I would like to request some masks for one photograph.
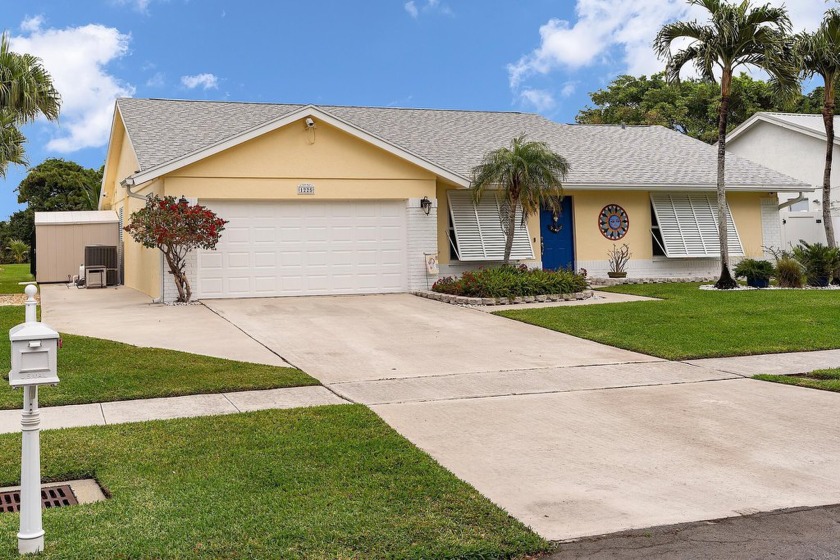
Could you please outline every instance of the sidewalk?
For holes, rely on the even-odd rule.
[[[728,373],[749,377],[760,374],[790,375],[807,373],[819,369],[835,368],[840,367],[840,349],[831,350],[745,356],[688,360],[684,363]]]
[[[254,391],[233,392],[217,394],[205,394],[186,396],[72,405],[41,408],[41,429],[52,429],[146,421],[150,420],[230,414],[270,409],[278,409],[343,404],[349,403],[322,386],[308,386]],[[15,433],[20,431],[21,410],[0,410],[0,433]]]

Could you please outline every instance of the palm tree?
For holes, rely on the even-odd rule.
[[[545,206],[558,211],[563,194],[562,185],[570,166],[564,157],[552,151],[545,142],[526,141],[524,135],[513,139],[509,147],[503,147],[486,153],[480,164],[473,168],[472,173],[473,177],[471,186],[474,196],[477,201],[490,189],[499,189],[504,199],[503,209],[507,212],[507,216],[502,216],[506,239],[503,261],[504,265],[509,265],[516,224],[516,212],[518,207],[522,207],[522,221]]]
[[[794,50],[803,78],[811,78],[818,75],[824,80],[824,96],[822,112],[826,134],[826,149],[822,196],[823,220],[828,247],[836,247],[836,243],[831,214],[831,179],[834,144],[834,122],[836,86],[840,78],[840,11],[834,8],[827,11],[823,21],[817,31],[813,33],[802,32],[796,36]]]
[[[798,85],[796,68],[792,60],[789,34],[791,25],[786,10],[769,5],[755,6],[748,0],[733,4],[723,0],[687,0],[690,5],[702,7],[709,12],[709,22],[701,24],[697,21],[667,23],[657,34],[653,45],[658,55],[667,62],[666,75],[671,82],[678,82],[681,69],[688,64],[693,64],[703,78],[710,81],[716,81],[716,72],[720,75],[721,96],[718,111],[717,197],[718,201],[718,228],[720,240],[721,275],[715,286],[720,289],[730,289],[738,285],[730,274],[726,211],[725,172],[725,148],[732,80],[735,69],[748,65],[768,71],[778,93],[787,93],[796,89]],[[676,53],[671,52],[674,41],[688,40],[688,44]]]
[[[22,145],[24,138],[17,129],[19,125],[33,122],[40,114],[50,120],[57,120],[60,108],[60,96],[53,85],[51,76],[45,69],[40,59],[32,55],[11,52],[8,33],[4,33],[0,38],[0,142],[0,177],[4,177],[9,163],[25,164]]]
[[[17,239],[11,239],[7,248],[11,253],[17,263],[21,263],[25,262],[29,252],[29,246],[24,241]]]

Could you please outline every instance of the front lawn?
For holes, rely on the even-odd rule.
[[[840,291],[822,290],[760,290],[725,292],[698,290],[699,284],[669,284],[625,285],[604,289],[608,291],[658,298],[662,300],[611,304],[502,311],[500,315],[614,346],[672,360],[829,349],[840,348]]]
[[[405,440],[364,406],[347,405],[50,431],[42,434],[43,478],[94,477],[112,494],[106,502],[44,511],[46,550],[42,558],[236,558],[331,559],[498,559],[547,550],[550,545]],[[19,482],[19,435],[0,436],[0,484]],[[18,514],[0,514],[0,555],[17,559]]]
[[[58,351],[59,383],[56,387],[45,387],[39,393],[40,405],[49,406],[146,398],[311,385],[317,385],[318,381],[299,370],[233,361],[162,349],[141,348],[122,343],[75,335],[62,334],[63,348]],[[2,306],[0,310],[0,333],[23,321],[23,306]],[[0,409],[20,408],[22,402],[21,392],[13,390],[4,381],[0,381]],[[7,380],[10,366],[10,341],[3,333],[0,337],[0,369]]]
[[[833,369],[818,370],[802,375],[770,375],[764,374],[753,376],[756,379],[811,388],[836,392],[840,392],[840,369],[837,368]]]
[[[0,294],[23,294],[23,286],[18,285],[21,282],[28,282],[34,280],[30,272],[30,265],[28,264],[0,264]]]

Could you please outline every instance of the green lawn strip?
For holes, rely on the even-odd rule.
[[[122,343],[74,335],[62,335],[63,348],[58,351],[59,383],[56,387],[45,387],[39,393],[40,405],[49,406],[184,395],[311,385],[317,385],[318,381],[297,369],[233,361],[169,350],[137,347]],[[0,330],[4,333],[14,325],[23,321],[23,310],[21,306],[0,307]],[[0,381],[0,409],[20,408],[21,404],[21,392],[10,389],[4,381]],[[10,343],[6,334],[0,334],[0,370],[6,380],[10,364]]]
[[[823,370],[817,370],[804,375],[773,375],[763,374],[753,376],[756,379],[829,391],[840,392],[840,369],[827,369]]]
[[[2,264],[0,267],[0,294],[23,294],[23,287],[19,285],[19,282],[25,282],[32,281],[33,277],[30,273],[30,264]]]
[[[840,347],[840,292],[824,290],[759,290],[728,292],[698,290],[699,284],[661,284],[624,285],[604,289],[608,291],[657,298],[663,301],[647,301],[568,307],[559,307],[502,311],[499,315],[626,349],[672,360],[830,349]]]
[[[43,473],[44,479],[93,476],[112,494],[110,501],[45,511],[46,550],[41,558],[130,558],[439,559],[495,559],[545,551],[550,545],[439,465],[391,429],[364,406],[345,405],[52,431],[42,434]],[[0,483],[16,483],[19,478],[19,435],[0,436]],[[0,554],[16,559],[17,514],[0,514]]]

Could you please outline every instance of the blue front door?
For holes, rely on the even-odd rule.
[[[540,227],[542,254],[542,269],[553,270],[561,268],[574,270],[574,230],[572,208],[572,199],[568,196],[563,198],[559,212],[555,214],[552,210],[543,209],[540,214]]]

